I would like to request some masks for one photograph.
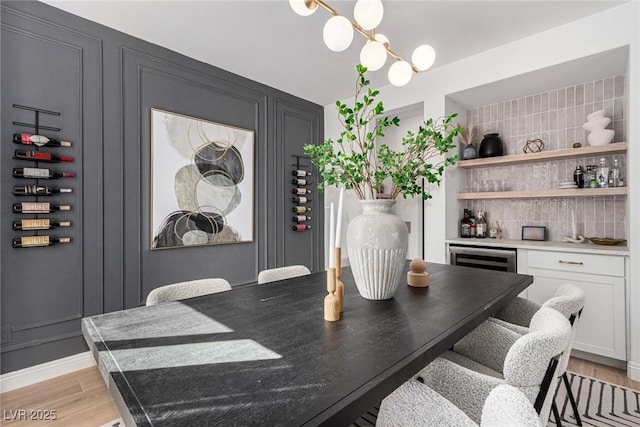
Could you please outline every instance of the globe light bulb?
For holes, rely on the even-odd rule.
[[[362,48],[360,54],[360,63],[366,67],[371,71],[376,71],[383,67],[386,61],[387,57],[387,52],[383,44],[378,41],[373,41],[369,40]]]
[[[312,14],[317,10],[318,6],[314,1],[306,0],[289,0],[290,6],[296,14],[303,16],[308,16]],[[309,4],[309,6],[306,5]]]
[[[389,40],[384,34],[380,33],[376,33],[374,37],[376,41],[380,42],[381,44],[389,46],[388,45],[390,44]]]
[[[424,44],[419,46],[413,51],[412,55],[411,60],[414,66],[420,71],[424,71],[430,68],[433,64],[435,60],[436,56],[435,49],[434,51],[433,47],[427,44]]]
[[[349,47],[353,38],[353,28],[351,23],[347,18],[338,15],[330,18],[325,24],[323,30],[323,39],[327,47],[331,50],[337,52],[343,51]]]
[[[354,7],[354,18],[358,24],[365,30],[371,30],[377,27],[383,18],[384,8],[381,0],[358,0]]]
[[[395,86],[400,87],[406,85],[411,79],[412,73],[413,71],[410,64],[406,61],[400,60],[391,65],[388,72],[388,78],[391,84]]]

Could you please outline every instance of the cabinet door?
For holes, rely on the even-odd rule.
[[[534,283],[529,287],[528,298],[540,304],[554,296],[557,288],[564,283],[570,283],[579,287],[585,291],[586,301],[577,330],[573,348],[587,352],[626,361],[625,325],[624,278],[607,276],[580,274],[561,271],[535,268],[530,268],[528,273],[534,276]]]

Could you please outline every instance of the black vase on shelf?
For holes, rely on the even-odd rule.
[[[502,141],[498,133],[489,133],[484,135],[484,137],[480,145],[479,152],[479,157],[481,158],[501,156],[503,155],[503,146]]]

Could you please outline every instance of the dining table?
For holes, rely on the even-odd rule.
[[[338,321],[324,321],[324,300],[327,293],[326,271],[274,282],[237,287],[229,291],[155,305],[139,307],[83,318],[82,331],[126,426],[310,426],[314,425],[347,426],[397,388],[533,283],[533,276],[483,269],[428,263],[429,287],[408,287],[405,274],[393,297],[387,300],[369,300],[360,296],[350,269],[343,267],[341,279],[344,284],[344,311]]]

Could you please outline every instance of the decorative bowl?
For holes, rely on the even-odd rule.
[[[592,132],[604,129],[608,126],[612,119],[608,117],[600,117],[595,119],[588,121],[581,126],[587,131]]]
[[[593,146],[604,145],[611,143],[613,139],[615,132],[614,130],[606,129],[595,131],[587,135],[587,140],[588,138],[589,145]]]
[[[597,110],[586,116],[586,119],[589,121],[602,117],[604,117],[605,113],[605,110],[603,109],[599,109],[601,110]]]
[[[624,239],[604,238],[590,237],[592,238],[588,238],[592,243],[600,245],[616,245],[621,244],[626,242],[626,240]]]

